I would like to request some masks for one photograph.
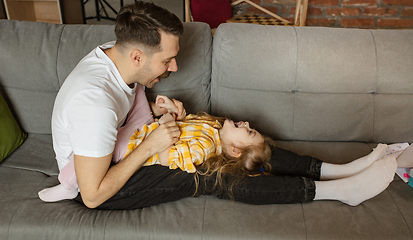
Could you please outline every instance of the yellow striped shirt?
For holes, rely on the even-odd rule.
[[[213,121],[207,120],[203,117],[191,114],[186,117],[185,121],[177,121],[176,123],[181,132],[178,142],[176,143],[170,148],[168,166],[169,164],[170,169],[175,169],[178,167],[183,170],[192,173],[196,172],[196,166],[201,164],[208,158],[221,154],[222,150],[219,134],[219,129],[223,126],[217,121]],[[149,125],[144,125],[140,131],[136,131],[130,138],[127,151],[125,157],[136,148],[143,141],[149,136],[149,134],[159,126],[159,122],[155,122]],[[158,153],[148,159],[144,166],[159,164]]]

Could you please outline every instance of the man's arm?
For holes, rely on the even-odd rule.
[[[158,154],[159,161],[161,165],[166,166],[170,166],[168,165],[169,161],[169,158],[170,147],[159,153]],[[161,124],[161,125],[171,121],[175,123],[175,120],[173,116],[169,113],[165,114],[159,119],[159,124]]]
[[[178,140],[180,133],[173,121],[163,124],[151,133],[148,138],[144,141],[132,152],[123,160],[119,163],[109,168],[112,156],[112,154],[99,158],[87,157],[75,155],[74,159],[76,174],[80,191],[84,204],[91,209],[99,206],[119,191],[129,179],[146,161],[150,156],[163,151],[168,148]]]

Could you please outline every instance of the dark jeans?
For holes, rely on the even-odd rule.
[[[312,201],[315,195],[315,185],[314,180],[319,180],[320,176],[320,171],[322,162],[320,160],[306,156],[300,156],[294,153],[279,148],[275,148],[272,153],[271,161],[270,162],[272,175],[262,175],[254,177],[246,177],[234,186],[233,190],[229,192],[228,188],[214,188],[215,176],[207,177],[200,176],[198,189],[196,192],[196,183],[193,175],[178,169],[172,171],[167,167],[158,165],[143,167],[136,172],[119,192],[97,208],[101,209],[135,209],[147,207],[162,203],[174,201],[188,197],[193,197],[203,195],[212,195],[222,199],[232,199],[236,201],[252,204],[260,205],[265,204],[277,204],[307,202]],[[224,183],[231,183],[234,177],[230,175],[223,175]],[[82,202],[80,194],[75,200]]]

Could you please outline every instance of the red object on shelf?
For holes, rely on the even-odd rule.
[[[215,28],[222,23],[225,23],[228,19],[232,18],[232,9],[230,0],[191,0],[191,9],[193,20],[199,22],[204,22],[209,24],[211,28]]]

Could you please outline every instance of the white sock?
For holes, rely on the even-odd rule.
[[[358,159],[346,164],[339,164],[323,163],[321,167],[320,180],[328,180],[345,178],[353,175],[360,172],[368,167],[373,163],[379,159],[383,158],[384,155],[387,149],[387,144],[378,144],[376,148],[368,155]]]
[[[394,144],[390,145],[386,153],[386,155],[391,155],[395,156],[398,163],[398,167],[401,168],[412,168],[413,166],[413,150],[408,143],[397,143],[399,144]]]
[[[38,193],[39,198],[44,201],[47,202],[54,202],[68,199],[72,199],[76,197],[78,194],[78,190],[76,189],[70,189],[72,190],[67,189],[61,184],[58,185],[50,188],[48,188],[44,189],[39,192]]]
[[[364,201],[374,197],[386,189],[394,177],[395,172],[397,168],[397,163],[394,156],[388,156],[375,162],[368,168],[355,175],[342,179],[327,181],[316,181],[316,194],[314,200],[338,200],[351,206],[356,206]]]
[[[388,149],[386,151],[385,156],[390,155],[394,155],[396,158],[397,159],[400,154],[408,147],[409,147],[409,143],[398,143],[394,144],[388,145]]]

